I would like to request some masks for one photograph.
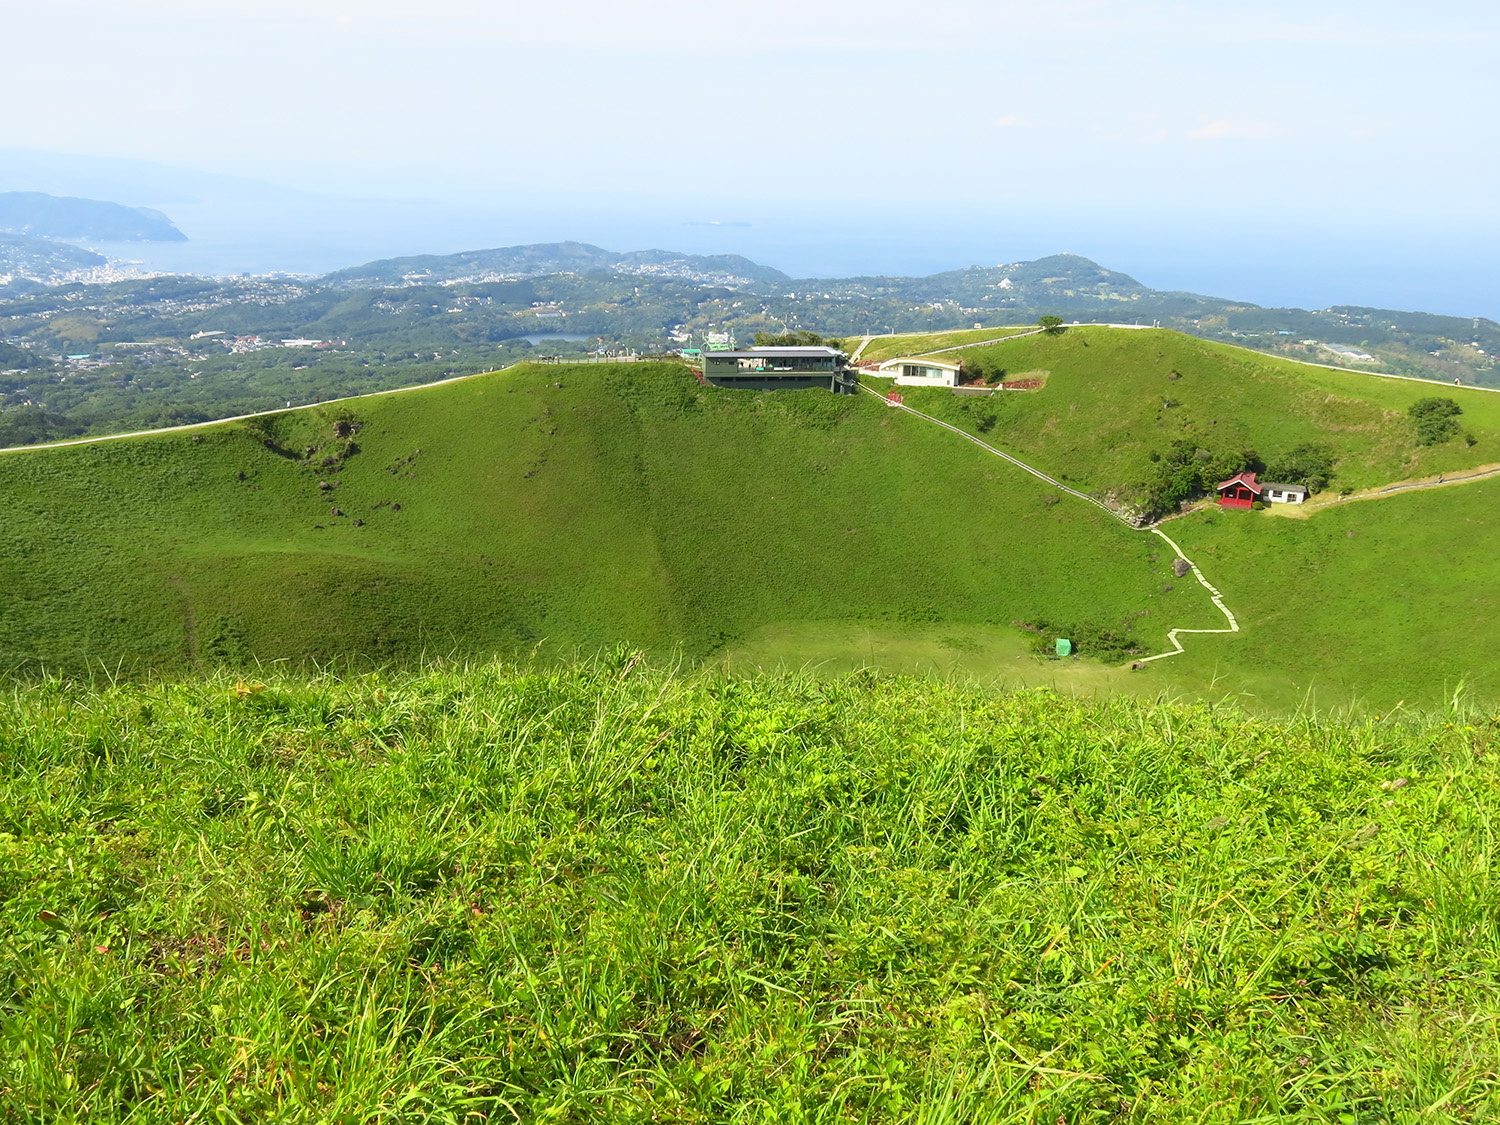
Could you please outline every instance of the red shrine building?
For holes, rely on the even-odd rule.
[[[1260,499],[1264,486],[1256,481],[1256,472],[1248,471],[1237,474],[1228,480],[1216,485],[1219,495],[1218,504],[1222,508],[1251,509],[1255,501]]]

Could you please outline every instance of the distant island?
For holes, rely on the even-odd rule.
[[[342,287],[393,286],[461,282],[476,283],[522,279],[559,274],[640,276],[684,278],[708,284],[729,285],[790,280],[785,273],[736,254],[696,255],[654,249],[619,253],[576,241],[476,250],[448,255],[423,255],[381,260],[331,273],[322,278],[325,283]]]
[[[188,239],[166,215],[153,209],[132,207],[112,202],[71,197],[59,197],[40,192],[0,192],[0,231],[32,237],[108,241],[132,241],[182,242]]]

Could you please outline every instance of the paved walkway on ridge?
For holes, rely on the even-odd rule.
[[[0,447],[0,455],[52,449],[140,437],[145,437],[194,430],[254,418],[286,413],[290,411],[317,409],[334,404],[372,397],[409,392],[477,378],[509,369],[503,368],[418,384],[309,403],[192,423],[130,432],[100,435],[32,445]]]
[[[909,353],[912,358],[941,354],[947,352],[989,345],[1038,334],[1046,330],[1039,327],[1005,336],[975,341],[927,351]],[[924,335],[946,336],[962,330],[937,330],[930,333],[895,333],[878,336],[866,334],[849,360],[850,365],[857,363],[867,347],[876,339],[889,339],[899,337],[914,337]],[[1025,326],[1012,326],[1019,328]]]

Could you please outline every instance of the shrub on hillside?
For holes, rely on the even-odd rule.
[[[1434,445],[1444,442],[1459,433],[1459,425],[1454,419],[1463,412],[1458,403],[1450,398],[1432,396],[1420,399],[1409,407],[1408,413],[1414,424],[1419,444]]]
[[[1136,656],[1143,655],[1146,650],[1140,642],[1123,631],[1092,623],[1075,623],[1068,626],[1044,620],[1032,625],[1022,626],[1038,634],[1032,645],[1033,653],[1043,656],[1054,656],[1057,638],[1068,638],[1076,655],[1089,657],[1107,663],[1119,663]]]
[[[1270,462],[1265,470],[1268,479],[1281,483],[1303,484],[1312,492],[1320,491],[1328,486],[1336,459],[1332,450],[1325,446],[1312,443],[1303,443],[1281,457]]]

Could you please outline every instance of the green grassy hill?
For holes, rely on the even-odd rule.
[[[860,354],[860,361],[882,362],[896,357],[925,355],[936,351],[983,343],[999,338],[1014,336],[1033,331],[1033,327],[1013,326],[872,337]],[[846,341],[852,350],[859,347],[862,338],[855,336]]]
[[[1195,662],[1203,668],[1233,669],[1232,688],[1281,698],[1308,693],[1326,702],[1362,699],[1381,709],[1401,701],[1427,705],[1462,688],[1470,697],[1490,702],[1500,697],[1500,655],[1495,652],[1489,623],[1500,618],[1500,542],[1494,518],[1500,487],[1500,479],[1331,507],[1301,521],[1266,513],[1200,513],[1168,525],[1173,538],[1228,591],[1245,631],[1226,645],[1218,636],[1194,640]]]
[[[1030,666],[1016,621],[1115,631],[1155,651],[1167,624],[1214,624],[1215,613],[1197,588],[1170,585],[1170,552],[1087,506],[1061,503],[1058,493],[865,396],[845,398],[814,391],[762,395],[700,387],[680,365],[527,366],[444,386],[173,434],[0,457],[0,660],[10,667],[185,667],[221,659],[406,660],[424,653],[568,652],[622,641],[697,658],[777,623],[866,623],[957,638],[952,655],[998,645],[1008,662]]]
[[[1163,652],[1168,628],[1218,628],[1223,621],[1194,580],[1172,577],[1170,548],[873,396],[839,398],[820,391],[755,394],[700,386],[677,364],[520,367],[446,385],[151,437],[0,456],[0,659],[10,670],[183,669],[256,660],[392,662],[427,656],[594,652],[617,642],[729,665],[924,668],[1103,692],[1236,694],[1264,705],[1437,703],[1462,683],[1485,698],[1500,694],[1500,662],[1475,624],[1491,610],[1495,548],[1486,483],[1336,507],[1293,521],[1268,513],[1207,514],[1170,522],[1169,531],[1203,565],[1245,627],[1239,635],[1190,637],[1188,654],[1127,672],[1128,652]],[[1166,332],[1077,329],[974,349],[986,364],[1048,375],[1043,389],[975,398],[913,388],[907,399],[1089,492],[1128,497],[1157,451],[1184,442],[1211,452],[1253,447],[1269,458],[1308,441],[1335,454],[1335,490],[1500,461],[1500,398],[1453,387],[1470,439],[1420,447],[1404,409],[1431,386],[1309,368]],[[1031,647],[1057,634],[1082,638],[1085,661],[1038,662]]]
[[[1425,722],[1260,721],[1228,707],[1099,702],[863,674],[837,679],[665,675],[622,653],[613,661],[541,671],[494,666],[234,684],[233,677],[82,691],[54,681],[0,696],[1,1117],[52,1122],[479,1120],[571,1123],[722,1122],[1008,1123],[1479,1122],[1500,1118],[1500,935],[1495,832],[1500,793],[1495,722],[1456,711]]]
[[[1045,392],[1006,392],[982,399],[956,399],[947,391],[914,387],[905,393],[908,403],[972,430],[983,418],[994,417],[990,433],[1007,448],[1086,491],[1133,493],[1150,474],[1152,453],[1164,453],[1175,439],[1187,440],[1211,453],[1251,448],[1269,461],[1305,443],[1324,444],[1338,456],[1333,486],[1354,488],[1500,461],[1500,395],[1486,391],[1317,368],[1163,330],[1072,328],[1059,336],[1037,335],[950,354],[1011,378],[1047,371]],[[1435,395],[1455,398],[1463,407],[1462,423],[1476,443],[1459,438],[1438,446],[1418,447],[1406,410],[1417,399]],[[907,337],[911,345],[921,347],[922,337]]]
[[[1482,482],[1330,508],[1295,521],[1276,513],[1202,513],[1166,524],[1165,529],[1208,571],[1245,628],[1239,635],[1192,638],[1189,655],[1151,669],[1157,680],[1211,694],[1230,691],[1284,708],[1305,699],[1389,707],[1401,701],[1432,704],[1460,687],[1484,700],[1500,697],[1500,662],[1481,626],[1495,611],[1500,535],[1490,517],[1497,485]],[[904,387],[907,402],[987,439],[1084,491],[1130,498],[1152,469],[1151,456],[1182,440],[1212,452],[1254,448],[1269,461],[1303,443],[1321,444],[1337,456],[1328,494],[1500,463],[1500,394],[1307,367],[1171,332],[1074,328],[1059,336],[1037,336],[959,353],[1011,374],[1048,372],[1044,390],[968,399],[937,390]],[[1414,401],[1437,393],[1461,403],[1465,437],[1422,447],[1405,411]]]

